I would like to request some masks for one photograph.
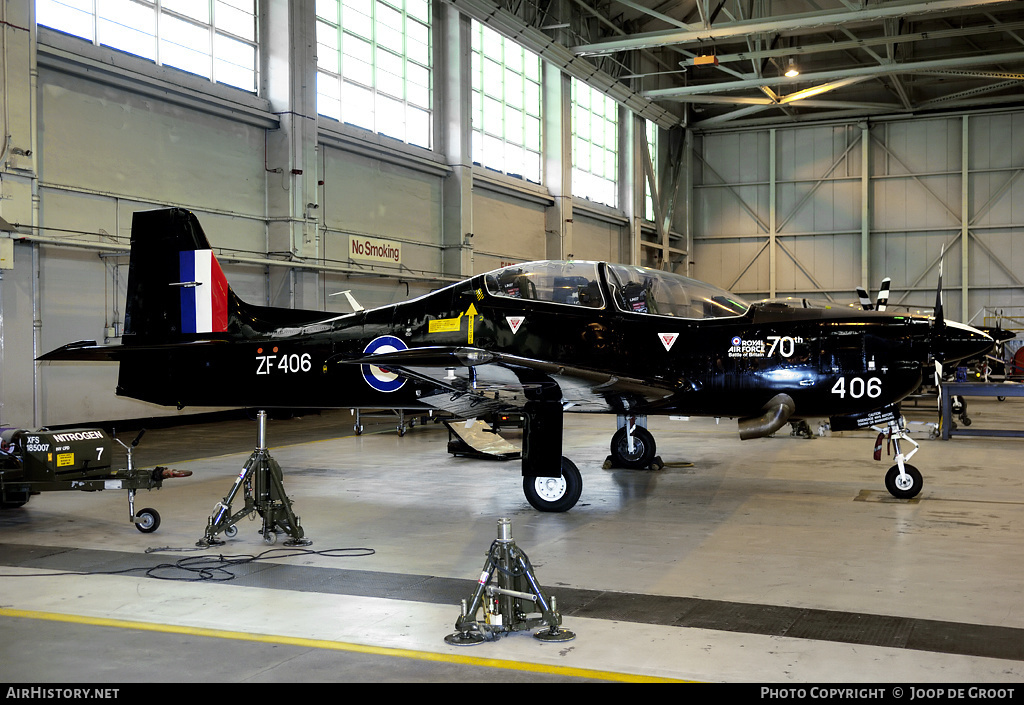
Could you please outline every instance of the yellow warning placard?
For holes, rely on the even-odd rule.
[[[461,330],[461,321],[463,317],[469,318],[468,335],[468,343],[473,344],[475,318],[478,314],[474,304],[471,303],[466,312],[455,318],[429,320],[428,327],[428,333],[438,333],[457,332]]]
[[[64,467],[74,465],[74,453],[59,453],[57,456],[57,467]]]
[[[446,319],[437,319],[429,321],[428,326],[428,333],[459,332],[461,325],[461,317]]]

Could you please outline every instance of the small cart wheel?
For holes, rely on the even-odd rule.
[[[155,509],[149,508],[145,508],[137,512],[135,516],[138,521],[135,522],[135,526],[141,533],[151,533],[157,530],[161,522],[160,515]]]
[[[228,538],[233,538],[237,536],[238,530],[237,525],[233,524],[224,529],[224,535]]]

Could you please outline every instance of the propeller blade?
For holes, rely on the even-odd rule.
[[[863,310],[873,310],[873,305],[867,292],[863,287],[857,287],[857,293]]]
[[[884,311],[890,296],[891,277],[885,277],[881,284],[877,300],[876,309],[880,311]]]
[[[936,296],[935,313],[935,325],[940,328],[944,325],[944,321],[942,301],[942,274],[944,255],[944,245],[940,257],[938,280]]]

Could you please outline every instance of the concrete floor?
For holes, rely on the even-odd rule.
[[[128,523],[126,493],[47,493],[0,517],[0,680],[30,683],[414,681],[521,682],[659,679],[720,682],[829,683],[1020,682],[1024,676],[1024,566],[1020,560],[1024,514],[1023,440],[967,437],[930,441],[925,424],[935,413],[928,407],[906,410],[922,448],[913,461],[926,477],[923,495],[909,502],[888,497],[881,478],[891,462],[872,461],[873,432],[738,441],[735,421],[649,419],[666,467],[658,472],[602,469],[615,418],[567,414],[565,451],[584,472],[581,502],[567,514],[538,514],[523,497],[519,464],[451,457],[443,425],[417,426],[400,438],[388,422],[357,438],[348,411],[270,422],[267,439],[312,547],[303,551],[267,547],[249,521],[222,547],[200,550],[194,545],[255,444],[255,422],[231,421],[150,431],[136,454],[140,465],[166,464],[195,473],[137,498],[137,507],[155,507],[163,517],[157,533],[141,534]],[[510,518],[515,542],[530,558],[543,587],[556,598],[575,641],[543,644],[524,632],[472,647],[447,646],[463,598],[469,598],[501,516]],[[970,399],[973,427],[1024,428],[1024,399]],[[157,566],[202,556],[221,564],[207,575]]]

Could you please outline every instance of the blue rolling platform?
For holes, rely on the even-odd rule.
[[[956,382],[941,384],[941,407],[942,419],[941,438],[946,441],[953,435],[970,436],[1015,437],[1024,437],[1024,430],[986,429],[975,429],[960,427],[952,430],[952,397],[957,396],[965,397],[972,396],[1017,397],[1024,396],[1024,384],[1014,383],[988,383]]]

